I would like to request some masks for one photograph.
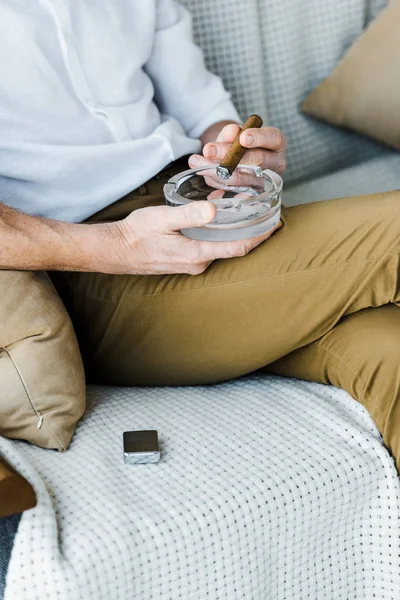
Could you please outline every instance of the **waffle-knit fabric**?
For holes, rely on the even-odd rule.
[[[90,388],[88,410],[67,453],[63,454],[1,439],[0,450],[33,484],[38,494],[38,506],[22,516],[9,568],[5,600],[321,600],[397,600],[400,596],[399,552],[400,548],[400,503],[399,484],[393,461],[382,444],[380,435],[364,407],[336,388],[267,376],[254,376],[220,385],[188,388],[128,389]],[[125,465],[122,456],[122,431],[136,429],[158,429],[163,460],[155,465]]]
[[[309,92],[328,76],[369,22],[387,4],[387,0],[249,0],[244,1],[218,0],[182,0],[193,14],[195,38],[204,50],[208,66],[222,77],[243,119],[253,112],[261,114],[268,123],[282,129],[289,139],[288,155],[288,167],[285,177],[286,185],[309,179],[388,152],[384,147],[359,135],[337,129],[316,121],[300,113],[299,106]]]

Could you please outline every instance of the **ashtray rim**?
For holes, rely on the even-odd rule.
[[[178,189],[177,184],[180,183],[180,185],[196,173],[218,168],[218,164],[214,164],[186,170],[176,174],[168,180],[163,189],[165,199],[167,204],[172,204],[171,199],[174,206],[185,205],[193,202],[193,199],[186,199],[178,193]],[[278,198],[283,188],[283,179],[279,174],[269,169],[264,169],[255,165],[239,164],[237,168],[253,171],[258,177],[268,179],[273,186],[273,190],[262,193],[257,196],[261,201],[267,198],[271,200]],[[204,201],[210,201],[218,206],[219,200],[209,200],[205,199]],[[229,178],[223,182],[227,188],[229,185]],[[247,199],[242,201],[246,203]]]

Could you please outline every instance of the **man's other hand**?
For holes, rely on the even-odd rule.
[[[270,169],[280,174],[284,172],[286,168],[286,156],[287,140],[285,136],[279,129],[270,127],[264,127],[259,129],[249,129],[243,132],[240,137],[240,142],[247,150],[241,162],[245,164],[260,166],[264,169]],[[203,151],[203,155],[192,155],[189,160],[189,166],[192,168],[200,167],[214,163],[218,164],[221,163],[232,143],[240,130],[240,126],[236,124],[227,124],[220,132],[215,142],[209,142],[204,145]]]

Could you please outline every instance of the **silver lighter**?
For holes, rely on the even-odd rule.
[[[161,456],[158,441],[158,432],[155,430],[137,430],[135,431],[127,431],[123,433],[124,458],[124,462],[128,464],[140,464],[155,463],[159,462]]]

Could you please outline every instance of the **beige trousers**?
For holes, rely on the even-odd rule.
[[[303,205],[283,210],[284,227],[245,257],[214,261],[202,275],[130,276],[78,273],[54,273],[54,280],[75,324],[89,379],[98,383],[129,385],[184,385],[213,383],[240,376],[259,369],[274,373],[317,381],[342,387],[367,408],[400,469],[400,191]],[[179,162],[143,186],[93,217],[92,222],[116,220],[139,208],[164,202],[162,186],[171,174],[185,167]]]

